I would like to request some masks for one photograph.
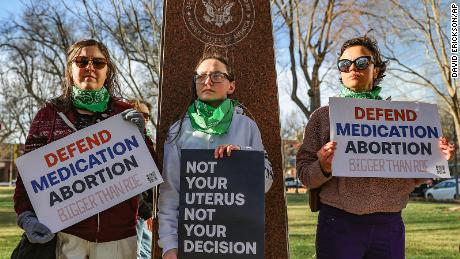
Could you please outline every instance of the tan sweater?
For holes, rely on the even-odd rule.
[[[321,187],[320,198],[322,203],[359,215],[380,212],[397,212],[405,208],[409,198],[409,195],[417,185],[423,183],[426,179],[380,178],[342,177],[325,177],[322,172],[317,155],[317,151],[330,140],[329,107],[325,106],[318,109],[312,114],[305,130],[303,143],[300,148],[297,155],[297,171],[302,182],[308,189]]]

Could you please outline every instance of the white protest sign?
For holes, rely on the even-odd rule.
[[[29,197],[40,222],[45,225],[54,233],[107,209],[159,184],[163,181],[146,145],[141,134],[135,125],[123,119],[121,115],[116,115],[101,122],[78,131],[68,136],[26,154],[18,158],[16,163]]]
[[[361,177],[410,178],[450,178],[447,161],[443,158],[439,146],[439,139],[442,135],[442,130],[436,105],[413,102],[384,101],[348,98],[329,98],[330,126],[330,136],[337,144],[332,164],[332,175],[337,176]]]

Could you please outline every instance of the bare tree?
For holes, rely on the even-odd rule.
[[[287,115],[282,117],[284,118],[281,123],[282,127],[281,128],[281,139],[300,141],[303,139],[304,128],[306,123],[305,119],[306,118],[293,111],[292,111]]]
[[[307,118],[316,109],[320,107],[320,100],[321,94],[320,87],[329,71],[333,66],[334,57],[329,57],[329,62],[326,62],[330,53],[338,48],[336,47],[347,37],[353,34],[366,32],[366,27],[360,19],[363,15],[365,4],[354,1],[348,1],[330,0],[326,1],[312,0],[273,0],[275,24],[281,26],[279,31],[286,30],[288,35],[290,71],[292,78],[292,83],[291,98],[301,110]],[[309,107],[298,95],[299,80],[302,76],[306,83],[305,87],[308,88]],[[327,63],[325,68],[322,64]],[[297,68],[300,68],[300,75]]]
[[[128,95],[134,98],[145,100],[151,102],[155,105],[157,104],[159,81],[159,61],[162,14],[162,7],[163,1],[155,0],[140,0],[138,1],[126,0],[117,1],[113,0],[107,1],[105,5],[102,5],[97,1],[80,0],[80,2],[71,6],[63,0],[61,0],[67,10],[84,23],[86,29],[91,32],[91,36],[109,44],[111,53],[116,59],[122,81]],[[80,8],[75,8],[79,3],[85,12],[76,12]],[[152,116],[152,123],[156,128],[156,121]]]
[[[19,140],[25,138],[31,121],[38,108],[49,98],[56,95],[60,88],[63,78],[63,73],[65,65],[65,50],[68,46],[68,42],[72,41],[68,33],[69,29],[66,15],[50,5],[42,4],[40,5],[29,4],[19,19],[11,19],[3,22],[0,31],[0,51],[4,59],[0,71],[0,119],[5,127],[0,133],[0,139],[3,140],[7,138]]]
[[[306,122],[305,118],[302,114],[295,111],[291,111],[290,113],[285,116],[282,116],[281,129],[281,145],[283,174],[286,178],[286,175],[295,172],[295,160],[297,152],[299,147],[302,142],[304,130],[304,126]],[[296,193],[298,193],[298,187],[296,184]]]
[[[385,56],[391,61],[394,76],[404,84],[426,89],[434,93],[440,105],[445,107],[452,117],[457,141],[460,137],[460,109],[458,91],[460,86],[459,81],[450,77],[450,60],[448,55],[450,46],[450,40],[448,36],[450,3],[446,1],[425,0],[409,1],[391,0],[386,10],[382,9],[377,13],[370,14],[376,21],[377,37],[381,37],[384,47]]]
[[[119,68],[120,87],[124,98],[133,98],[147,100],[155,105],[157,101],[159,76],[159,62],[162,2],[157,0],[123,1],[109,0],[102,5],[97,1],[87,1],[73,2],[61,0],[42,0],[38,2],[29,2],[24,5],[24,12],[20,15],[0,22],[0,56],[3,62],[0,68],[0,122],[2,126],[0,130],[0,140],[23,140],[35,113],[45,101],[60,94],[60,89],[63,82],[66,63],[65,54],[69,46],[79,39],[92,37],[100,40],[107,45]],[[156,120],[152,118],[154,127]]]

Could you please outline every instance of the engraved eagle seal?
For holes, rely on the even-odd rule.
[[[232,7],[236,4],[234,2],[226,1],[222,4],[223,1],[215,1],[215,3],[212,2],[212,0],[202,0],[202,2],[206,9],[206,13],[203,17],[206,22],[213,24],[219,27],[221,27],[226,24],[232,21],[231,11]]]
[[[223,47],[235,44],[243,40],[251,31],[255,22],[256,16],[253,0],[184,0],[182,12],[184,23],[191,34],[196,38],[204,43]]]

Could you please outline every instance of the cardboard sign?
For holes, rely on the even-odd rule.
[[[332,163],[332,175],[337,176],[361,177],[408,178],[451,178],[447,162],[442,156],[439,146],[439,139],[442,135],[442,130],[436,105],[413,102],[383,101],[346,98],[329,98],[330,112],[330,128],[331,140],[337,141],[337,146]]]
[[[186,259],[198,258],[202,259],[239,258],[264,258],[264,153],[259,151],[233,151],[230,157],[226,157],[219,159],[214,159],[214,150],[188,150],[184,149],[181,153],[181,173],[179,219],[178,229],[179,241],[179,258]]]
[[[45,225],[54,233],[107,209],[124,201],[163,182],[156,165],[139,131],[135,125],[123,119],[121,115],[115,115],[101,122],[78,131],[66,137],[28,153],[18,158],[16,163],[29,197],[39,221]]]

